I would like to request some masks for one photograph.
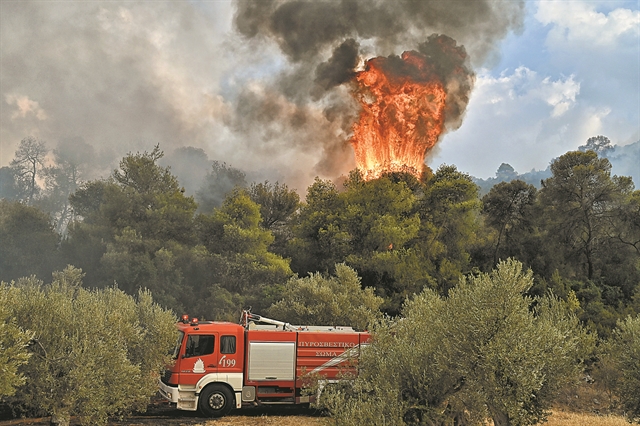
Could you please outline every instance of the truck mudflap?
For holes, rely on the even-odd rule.
[[[316,395],[306,395],[304,396],[300,396],[295,399],[296,404],[315,403],[317,399]]]

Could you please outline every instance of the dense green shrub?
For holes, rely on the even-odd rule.
[[[523,273],[520,262],[510,260],[502,263],[490,274],[484,274],[464,279],[444,299],[431,290],[423,292],[404,306],[402,320],[380,322],[374,331],[373,343],[363,351],[360,366],[360,374],[355,381],[327,391],[323,402],[340,424],[352,425],[367,424],[484,424],[485,418],[491,418],[496,426],[513,425],[531,425],[543,420],[557,390],[564,384],[577,378],[582,367],[581,359],[590,352],[593,340],[580,326],[578,320],[560,300],[551,295],[536,300],[523,295],[532,285],[532,272]]]
[[[618,327],[614,332],[612,349],[611,353],[620,375],[617,391],[622,402],[625,413],[629,421],[640,422],[640,314],[634,318],[630,316],[618,323]]]
[[[363,331],[368,324],[380,316],[379,308],[383,304],[383,299],[375,295],[372,288],[362,289],[360,279],[355,270],[344,264],[337,264],[335,268],[336,272],[335,276],[326,277],[319,273],[312,274],[308,277],[302,278],[291,278],[284,287],[282,291],[282,298],[269,309],[269,316],[295,324],[312,325],[339,325],[350,326]]]
[[[11,315],[11,311],[8,305],[8,293],[4,284],[0,286],[0,393],[0,397],[6,396],[14,394],[16,388],[24,383],[24,376],[19,373],[18,368],[29,360],[29,356],[27,349],[27,345],[31,338],[32,334],[18,326],[16,318]]]
[[[9,285],[3,283],[2,292],[11,311],[10,317],[18,319],[20,326],[33,331],[34,335],[29,347],[30,360],[19,369],[26,380],[10,400],[14,408],[31,415],[52,415],[52,423],[67,424],[71,415],[79,416],[83,424],[102,424],[111,415],[126,413],[132,410],[145,410],[150,397],[157,391],[158,372],[170,361],[168,353],[176,337],[174,314],[154,304],[150,292],[140,291],[136,299],[115,288],[88,290],[81,286],[82,274],[80,270],[69,267],[62,272],[55,273],[51,284],[46,285],[34,278],[23,278]]]

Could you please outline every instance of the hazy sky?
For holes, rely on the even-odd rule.
[[[482,178],[491,177],[503,161],[511,164],[519,173],[546,168],[550,160],[585,143],[588,137],[604,134],[615,144],[624,145],[640,140],[640,15],[638,1],[560,1],[478,0],[472,2],[343,0],[323,3],[287,0],[233,1],[0,1],[0,166],[8,165],[21,139],[32,134],[54,148],[62,141],[77,140],[89,143],[106,174],[125,153],[152,149],[157,142],[166,153],[184,145],[203,149],[210,159],[222,161],[267,179],[283,181],[302,191],[317,176],[330,179],[348,171],[355,165],[347,139],[354,111],[346,85],[320,86],[315,78],[321,64],[331,64],[332,53],[346,38],[354,39],[361,59],[413,50],[433,32],[448,34],[466,47],[477,76],[462,126],[444,136],[427,162],[435,170],[441,163],[454,164],[461,170]]]

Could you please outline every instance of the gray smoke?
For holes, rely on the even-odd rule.
[[[325,90],[328,90],[334,87],[350,81],[355,75],[355,69],[359,61],[359,45],[355,40],[350,38],[345,41],[336,48],[330,58],[325,62],[318,65],[315,72],[315,83]]]
[[[497,44],[507,33],[521,29],[525,2],[485,0],[470,1],[412,0],[389,1],[353,0],[329,1],[279,0],[260,1],[238,0],[234,22],[236,30],[247,39],[276,44],[287,59],[288,64],[270,87],[275,92],[261,96],[244,96],[239,98],[236,117],[242,117],[242,128],[254,133],[257,126],[265,143],[277,134],[289,134],[288,143],[324,146],[323,156],[313,169],[315,173],[326,175],[337,172],[344,172],[353,166],[351,154],[346,156],[350,127],[357,114],[357,108],[344,84],[349,83],[364,60],[374,56],[388,56],[388,63],[402,62],[397,55],[406,50],[417,50],[429,58],[448,89],[446,117],[448,130],[459,128],[474,80],[470,64],[481,65],[495,55]],[[279,97],[282,105],[287,104],[288,109],[277,107],[272,100]],[[322,110],[322,115],[310,116],[309,111]],[[295,126],[297,116],[303,125]]]
[[[211,151],[214,139],[223,129],[221,121],[227,107],[219,94],[219,81],[227,68],[215,58],[222,58],[221,34],[230,27],[189,2],[111,1],[107,2],[61,1],[26,1],[2,2],[0,17],[1,63],[0,166],[10,161],[21,139],[30,135],[46,141],[51,149],[71,138],[79,138],[95,148],[96,155],[86,160],[100,160],[99,169],[108,173],[127,152],[151,151],[157,143],[168,153],[178,146],[191,145]]]
[[[429,62],[433,64],[436,72],[447,88],[447,97],[445,109],[445,122],[446,130],[453,130],[460,127],[465,110],[468,103],[475,79],[475,74],[468,64],[469,60],[464,46],[458,46],[455,40],[444,35],[430,35],[425,42],[419,45],[419,51],[427,57]]]
[[[481,64],[496,48],[496,42],[504,37],[509,31],[521,29],[524,10],[524,1],[500,0],[449,1],[435,0],[396,0],[392,1],[370,0],[315,1],[295,0],[238,0],[234,23],[239,32],[249,38],[262,36],[273,39],[284,53],[294,62],[313,60],[326,49],[337,45],[348,38],[372,41],[376,46],[376,55],[386,55],[412,49],[433,33],[446,34],[466,46],[475,58],[474,64]]]
[[[20,141],[30,135],[46,141],[49,148],[63,147],[68,140],[81,140],[94,148],[89,162],[97,170],[111,170],[127,152],[151,151],[157,143],[168,155],[179,147],[192,146],[207,160],[225,162],[260,180],[281,181],[303,192],[316,175],[330,179],[353,168],[353,156],[347,140],[357,113],[357,104],[350,95],[349,80],[365,59],[419,49],[432,33],[446,34],[465,47],[474,65],[481,64],[495,53],[496,42],[521,25],[524,1],[341,0],[329,1],[241,0],[234,3],[177,1],[24,1],[2,2],[0,17],[0,104],[0,167],[9,164]]]

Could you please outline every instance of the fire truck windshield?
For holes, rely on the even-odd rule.
[[[174,360],[177,359],[179,354],[184,337],[185,333],[179,330],[179,334],[176,345],[173,350],[172,357]]]

